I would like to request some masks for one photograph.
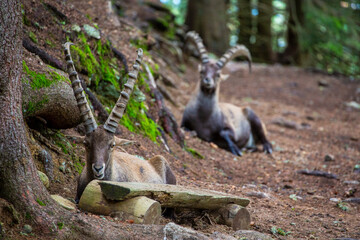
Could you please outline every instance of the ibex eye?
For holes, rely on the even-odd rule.
[[[112,148],[115,147],[115,142],[111,143],[110,147]]]

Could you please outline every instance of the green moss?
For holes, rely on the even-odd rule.
[[[31,80],[30,85],[32,89],[40,89],[46,87],[48,87],[57,82],[62,81],[69,81],[67,78],[57,73],[55,70],[53,71],[48,70],[47,73],[38,73],[34,71],[30,70],[25,61],[23,61],[23,71]],[[48,66],[49,68],[53,69],[55,69],[49,66]]]
[[[158,129],[159,126],[151,119],[147,117],[145,112],[146,108],[144,102],[138,102],[134,99],[130,97],[127,107],[126,112],[120,122],[120,123],[128,129],[133,132],[138,132],[142,133],[149,138],[154,142],[156,142],[156,137],[160,135],[160,133]]]
[[[31,30],[28,35],[31,40],[35,43],[38,43],[38,40],[35,34],[35,32],[34,34]]]
[[[204,156],[198,152],[194,149],[187,147],[185,147],[185,150],[195,157],[200,159],[204,159]]]
[[[34,101],[30,101],[25,105],[22,106],[23,115],[26,117],[29,116],[33,115],[35,112],[42,108],[44,104],[48,103],[49,99],[48,100],[48,96],[43,96],[45,97],[41,100],[36,102]]]
[[[69,141],[66,138],[60,131],[58,131],[54,134],[53,139],[56,145],[62,149],[63,153],[68,154],[71,152],[72,152],[72,148],[73,148]]]
[[[39,205],[42,206],[46,206],[46,204],[38,198],[36,200]]]
[[[45,43],[52,48],[56,47],[55,46],[55,45],[51,40],[47,39],[46,38]]]
[[[75,171],[77,171],[80,175],[82,171],[85,164],[86,163],[82,163],[80,159],[80,158],[75,155],[73,155],[72,158],[74,165]]]
[[[57,225],[59,230],[63,229],[64,225],[64,223],[62,222],[58,222]]]

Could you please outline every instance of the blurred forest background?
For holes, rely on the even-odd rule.
[[[289,64],[324,71],[330,74],[339,74],[348,76],[352,80],[360,78],[360,0],[341,1],[337,0],[160,0],[169,6],[175,16],[177,25],[186,25],[191,30],[195,30],[201,35],[208,50],[217,55],[221,55],[230,46],[237,44],[244,44],[249,48],[255,62]]]

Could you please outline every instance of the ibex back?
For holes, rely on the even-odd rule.
[[[272,153],[272,147],[265,134],[265,127],[255,113],[248,107],[240,108],[228,103],[219,103],[219,96],[220,82],[226,78],[221,72],[222,68],[233,58],[241,55],[246,56],[249,62],[249,66],[251,69],[251,57],[250,53],[246,47],[242,45],[238,45],[230,49],[216,62],[209,59],[205,48],[200,37],[194,32],[189,32],[186,37],[186,40],[194,43],[198,50],[201,58],[200,79],[196,92],[186,107],[183,116],[181,126],[188,130],[193,130],[197,132],[198,137],[206,141],[213,142],[222,148],[229,150],[236,155],[242,155],[242,149],[247,148],[256,149],[255,143],[258,142],[262,143],[266,153]]]
[[[156,156],[147,161],[126,153],[120,151],[116,146],[115,132],[119,122],[122,117],[128,101],[133,89],[139,71],[143,53],[141,49],[138,50],[137,58],[133,66],[133,70],[129,74],[129,80],[125,85],[116,104],[104,125],[98,127],[92,113],[81,85],[80,80],[73,64],[70,52],[71,43],[65,43],[64,48],[68,71],[81,116],[85,126],[86,134],[84,143],[86,148],[86,163],[78,182],[77,192],[75,200],[78,202],[85,188],[90,181],[94,179],[98,179],[123,182],[142,182],[157,183],[176,184],[176,179],[170,168],[166,159],[161,156]]]

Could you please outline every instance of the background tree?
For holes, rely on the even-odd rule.
[[[246,46],[249,48],[251,44],[250,43],[250,39],[252,35],[252,22],[251,5],[251,1],[249,0],[238,0],[238,20],[240,24],[238,35],[238,43]]]
[[[273,13],[272,0],[258,0],[258,4],[257,6],[258,10],[258,14],[256,20],[256,41],[253,47],[251,47],[251,51],[253,58],[255,61],[271,63],[274,59],[272,47],[272,35],[271,26]]]
[[[229,1],[227,0],[189,0],[188,2],[186,20],[186,24],[189,28],[189,30],[194,30],[200,34],[208,51],[212,52],[218,55],[222,55],[229,47],[229,37],[230,33],[227,24],[228,17],[227,16],[227,12]]]
[[[292,63],[293,64],[301,65],[301,60],[300,37],[300,33],[304,24],[304,16],[303,7],[304,1],[288,0],[287,11],[288,9],[289,17],[287,31],[287,46],[283,54],[281,54],[279,60],[281,63],[288,64]]]

